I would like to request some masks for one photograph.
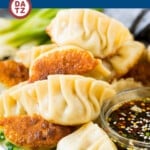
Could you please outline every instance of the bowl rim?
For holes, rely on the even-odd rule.
[[[102,108],[100,116],[100,122],[102,127],[110,137],[116,139],[114,140],[119,139],[119,142],[125,144],[123,143],[128,144],[126,143],[131,144],[128,146],[136,146],[134,147],[138,146],[142,147],[143,146],[145,148],[150,148],[150,142],[145,142],[137,140],[131,138],[127,138],[122,136],[116,132],[116,131],[112,129],[107,121],[108,113],[109,115],[112,108],[113,107],[116,105],[118,105],[124,102],[120,102],[117,104],[116,104],[108,109],[107,111],[106,109],[106,115],[104,112],[104,108],[106,108],[102,106]],[[139,87],[137,88],[125,90],[121,92],[120,92],[108,100],[110,101],[119,96],[129,94],[129,92],[132,93],[145,90],[149,90],[150,92],[150,87]],[[127,100],[123,101],[126,102],[131,100]]]

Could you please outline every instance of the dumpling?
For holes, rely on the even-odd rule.
[[[120,48],[116,54],[116,55],[113,56],[107,59],[107,63],[108,61],[111,65],[117,77],[120,77],[124,75],[133,67],[135,66],[140,59],[143,53],[144,49],[144,45],[138,42],[134,41],[129,41],[125,43],[120,47]]]
[[[125,78],[130,78],[128,77],[134,78],[135,81],[140,82],[144,85],[142,86],[150,86],[150,72],[147,70],[149,70],[150,62],[149,55],[150,57],[150,50],[146,49],[145,49],[142,55],[139,60],[128,72],[128,73],[123,76]]]
[[[14,92],[22,87],[27,84],[27,81],[23,81],[25,82],[22,82],[4,91],[0,94],[0,117],[5,117],[9,114],[10,116],[12,112],[12,115],[16,115],[25,114],[25,112],[21,104],[20,105],[20,101],[18,101],[15,99],[16,100],[12,99],[12,96],[11,98],[10,93]]]
[[[142,43],[134,41],[131,34],[128,29],[124,26],[118,21],[111,18],[100,12],[90,9],[66,9],[68,10],[63,10],[59,12],[49,25],[46,30],[52,40],[60,46],[69,44],[77,46],[83,48],[83,49],[91,52],[95,57],[100,59],[101,63],[108,69],[109,75],[106,80],[109,81],[113,80],[115,78],[119,78],[126,74],[139,60],[142,55],[144,50],[144,46]],[[93,72],[93,75],[97,73]]]
[[[67,10],[63,10],[59,11],[55,18],[54,18],[50,24],[46,29],[47,32],[52,39],[52,41],[58,44],[59,45],[67,45],[69,44],[81,47],[92,52],[96,57],[105,58],[114,54],[115,54],[118,49],[127,41],[132,40],[132,36],[126,27],[118,21],[107,16],[106,15],[95,10],[89,9],[65,9]]]
[[[90,52],[76,46],[71,45],[67,45],[54,48],[50,51],[46,52],[35,59],[30,68],[30,81],[32,82],[37,80],[46,79],[49,74],[77,74],[92,77],[96,79],[99,79],[109,81],[116,77],[120,77],[127,73],[137,62],[140,58],[143,52],[144,46],[138,42],[133,41],[129,41],[123,45],[116,53],[116,55],[114,55],[106,59],[102,59],[94,58],[93,54]]]
[[[79,129],[65,137],[60,140],[57,145],[57,150],[117,150],[116,146],[114,144],[109,138],[108,136],[98,125],[91,122],[80,127]]]
[[[7,143],[9,142],[12,143],[15,148],[12,148],[12,150],[38,150],[54,150],[54,148],[60,139],[64,137],[73,132],[76,128],[77,127],[68,126],[64,126],[56,124],[54,124],[44,119],[40,116],[36,115],[31,116],[25,115],[21,115],[19,116],[12,116],[5,118],[0,118],[0,135],[4,135],[2,136],[6,137],[2,139],[1,137],[0,146],[3,145],[4,147],[4,149],[0,149],[1,150],[9,150]]]
[[[13,47],[8,45],[9,44],[5,45],[7,44],[3,45],[5,44],[1,44],[0,49],[0,60],[3,60],[7,58],[11,58],[12,59],[13,58],[15,53],[16,53],[17,49]]]
[[[110,71],[105,67],[100,59],[97,59],[93,57],[92,53],[89,52],[76,46],[68,45],[67,46],[63,46],[55,48],[39,56],[33,63],[30,68],[30,81],[32,82],[37,80],[46,79],[49,74],[75,74],[88,76],[93,77],[97,79],[102,79],[106,80],[108,79],[110,75]]]
[[[90,78],[77,75],[49,75],[47,80],[37,81],[33,83],[29,83],[17,88],[11,89],[0,96],[0,111],[1,109],[0,117],[8,117],[8,116],[24,114],[33,115],[35,114],[40,115],[45,119],[53,123],[64,125],[76,125],[86,123],[97,118],[100,113],[101,106],[103,101],[106,100],[115,94],[115,92],[110,85],[106,82]]]
[[[138,82],[133,79],[135,78],[125,78],[127,79],[122,78],[119,80],[115,80],[112,82],[112,86],[114,89],[114,91],[115,89],[117,93],[123,91],[123,90],[127,90],[135,88],[142,87],[143,86],[141,82]]]
[[[54,48],[58,46],[55,44],[46,44],[48,45],[44,45],[36,46],[29,50],[24,49],[22,50],[18,50],[20,51],[16,52],[14,59],[19,62],[23,63],[25,66],[29,68],[36,58],[42,54],[48,51],[50,51]]]
[[[0,93],[5,90],[21,82],[28,80],[29,75],[29,71],[28,68],[27,68],[21,63],[19,63],[13,60],[2,60],[4,61],[0,61]]]

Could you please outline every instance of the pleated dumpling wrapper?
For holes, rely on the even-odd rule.
[[[42,45],[33,47],[32,48],[27,50],[28,49],[23,49],[16,52],[14,58],[15,60],[22,63],[28,68],[30,68],[31,65],[37,57],[44,53],[48,51],[50,51],[54,48],[58,46],[55,44],[44,44],[46,45]]]
[[[110,70],[111,74],[108,80],[111,80],[115,78],[119,78],[126,74],[139,60],[144,50],[144,45],[139,42],[135,41],[132,37],[132,35],[129,31],[123,24],[116,20],[102,13],[95,10],[89,9],[65,9],[60,11],[59,11],[57,15],[47,27],[46,30],[53,42],[60,46],[69,44],[77,46],[91,52],[96,58],[100,58],[105,66]]]
[[[92,77],[96,79],[107,80],[110,78],[111,73],[109,69],[102,63],[102,60],[95,58],[94,57],[92,53],[81,48],[76,46],[70,45],[66,45],[68,46],[62,46],[54,48],[50,51],[46,52],[42,54],[36,59],[34,61],[30,68],[30,81],[32,82],[37,80],[46,79],[48,75],[53,74],[76,74],[85,76]]]
[[[128,30],[123,24],[116,20],[111,18],[104,14],[95,10],[89,9],[65,9],[67,10],[63,10],[59,11],[57,15],[46,29],[47,32],[52,39],[52,41],[58,44],[59,45],[64,45],[71,44],[85,49],[90,51],[97,57],[104,58],[112,55],[115,54],[118,49],[127,41],[132,40],[132,36]]]
[[[106,82],[87,77],[76,75],[49,75],[47,80],[36,81],[36,82],[24,85],[22,87],[9,89],[9,90],[0,95],[0,117],[6,117],[10,116],[27,114],[28,115],[32,115],[36,114],[41,116],[52,123],[63,125],[76,125],[86,123],[92,120],[94,120],[99,116],[100,112],[101,106],[104,100],[106,100],[115,94],[115,92],[110,85]]]
[[[57,150],[117,150],[116,146],[114,144],[109,138],[108,136],[98,125],[91,122],[86,124],[85,124],[82,126],[77,130],[71,134],[63,138],[58,142],[57,146]]]

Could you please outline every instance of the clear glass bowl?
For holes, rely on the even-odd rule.
[[[132,89],[134,90],[129,90],[122,92],[118,94],[112,98],[108,100],[103,103],[101,112],[100,117],[100,123],[101,127],[105,130],[110,137],[116,144],[117,145],[119,150],[125,149],[130,150],[150,150],[150,145],[149,141],[148,143],[126,138],[120,135],[110,127],[108,121],[107,123],[107,119],[112,111],[113,111],[115,106],[118,107],[118,105],[120,105],[124,102],[141,98],[145,98],[150,97],[150,87],[141,87],[143,88]]]

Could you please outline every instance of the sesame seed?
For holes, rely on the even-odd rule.
[[[149,100],[147,101],[147,97],[146,99],[140,100],[133,100],[130,102],[123,103],[120,107],[120,104],[119,107],[115,110],[114,111],[110,116],[111,119],[109,119],[110,126],[120,134],[125,137],[131,138],[137,140],[143,141],[150,142],[150,104],[150,98],[148,98]],[[125,135],[127,136],[124,136]]]

